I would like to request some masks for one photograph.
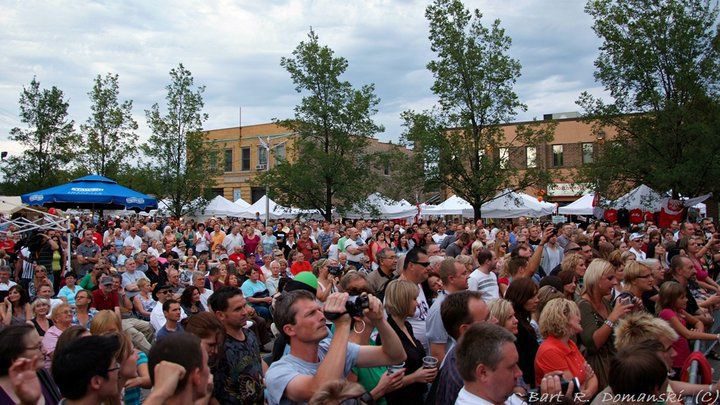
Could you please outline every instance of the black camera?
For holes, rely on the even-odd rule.
[[[355,296],[350,296],[346,302],[346,309],[348,313],[351,317],[362,316],[364,309],[369,309],[369,297],[365,294]]]
[[[334,276],[340,276],[342,275],[342,271],[340,267],[338,266],[328,266],[329,275],[330,274]]]
[[[349,296],[345,304],[346,313],[348,313],[351,317],[362,316],[364,309],[369,309],[369,297],[365,294],[361,294],[363,295]],[[328,312],[324,312],[326,319],[333,321],[341,317],[345,313]]]

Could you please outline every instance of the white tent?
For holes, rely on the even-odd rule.
[[[209,201],[203,212],[204,216],[209,217],[240,217],[244,212],[244,210],[234,203],[228,200],[222,196],[217,196]]]
[[[593,202],[595,194],[591,193],[583,196],[571,203],[558,209],[558,213],[562,215],[593,215]]]
[[[474,211],[470,203],[458,196],[453,195],[441,203],[435,206],[429,206],[422,211],[422,215],[435,215],[439,216],[450,215],[460,215],[472,218],[474,215]]]
[[[247,209],[251,204],[247,202],[241,198],[239,198],[233,203],[238,206],[243,210]]]
[[[344,215],[348,218],[356,219],[360,218],[369,219],[401,219],[414,217],[417,213],[417,208],[406,201],[397,202],[385,198],[378,193],[373,193],[366,199],[365,205],[374,207],[378,213],[373,213],[372,209],[365,207],[358,207]]]
[[[514,218],[523,216],[532,217],[539,217],[553,214],[558,205],[555,204],[538,201],[537,198],[520,192],[502,192],[500,196],[482,205],[481,210],[481,216],[484,218]]]
[[[610,207],[616,209],[620,209],[624,208],[628,210],[639,209],[654,212],[660,211],[667,197],[653,190],[649,187],[645,185],[640,185],[623,196],[619,198],[610,204]]]
[[[243,212],[238,216],[248,219],[255,219],[258,212],[261,220],[265,220],[266,212],[266,200],[268,200],[268,196],[263,196],[257,201],[243,210]],[[297,216],[301,212],[296,209],[283,207],[274,202],[272,199],[269,199],[269,205],[270,219],[293,218]]]
[[[9,218],[14,213],[24,209],[26,206],[22,202],[20,196],[0,196],[0,211],[4,216]]]

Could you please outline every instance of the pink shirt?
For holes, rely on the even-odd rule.
[[[676,350],[677,354],[673,361],[673,368],[681,368],[690,354],[690,350],[689,343],[686,338],[680,336],[673,344],[673,348]],[[685,326],[686,322],[684,318],[678,317],[677,313],[671,309],[667,308],[659,312],[659,317],[669,322],[672,318],[677,317],[683,326]]]

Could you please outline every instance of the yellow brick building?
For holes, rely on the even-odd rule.
[[[249,203],[253,203],[265,194],[265,187],[255,187],[251,186],[252,179],[260,172],[267,170],[268,164],[272,167],[276,164],[276,156],[293,161],[292,150],[293,142],[297,135],[288,129],[272,123],[261,124],[221,129],[207,130],[208,141],[216,144],[221,151],[221,159],[219,163],[223,170],[223,174],[215,179],[216,183],[215,193],[233,201],[241,198]],[[372,151],[384,151],[397,146],[390,143],[381,142],[371,137],[368,148]],[[261,139],[269,143],[271,150],[270,157],[266,156],[266,149],[262,146]],[[389,168],[381,170],[382,174],[389,175]],[[404,149],[408,153],[412,153],[409,149]]]

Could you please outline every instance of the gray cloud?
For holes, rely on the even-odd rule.
[[[424,16],[425,0],[374,0],[351,2],[328,0],[246,1],[163,1],[89,2],[43,1],[7,2],[0,4],[0,149],[16,151],[18,146],[6,141],[10,128],[19,124],[17,101],[22,87],[36,74],[44,88],[55,85],[64,91],[71,103],[71,117],[78,123],[85,121],[90,106],[86,97],[95,75],[112,72],[120,75],[121,98],[134,100],[134,114],[139,123],[142,140],[149,135],[143,112],[156,102],[163,104],[169,70],[181,61],[194,75],[196,84],[206,85],[205,104],[210,117],[207,128],[231,127],[238,124],[238,107],[242,106],[243,124],[264,123],[271,119],[289,117],[300,96],[296,94],[288,74],[279,66],[281,56],[289,56],[299,41],[304,40],[311,25],[318,33],[322,42],[350,61],[346,79],[357,85],[373,83],[382,102],[376,119],[387,128],[378,138],[397,141],[401,132],[399,115],[403,110],[429,108],[436,100],[430,90],[432,75],[424,67],[433,56],[427,39],[428,31]],[[601,96],[605,94],[593,79],[593,64],[599,42],[590,28],[592,21],[583,11],[584,2],[576,0],[520,0],[512,3],[500,0],[467,0],[466,6],[482,10],[486,25],[497,17],[513,40],[512,55],[519,59],[524,69],[515,89],[529,109],[516,118],[529,119],[551,112],[576,110],[575,99],[585,90]]]

